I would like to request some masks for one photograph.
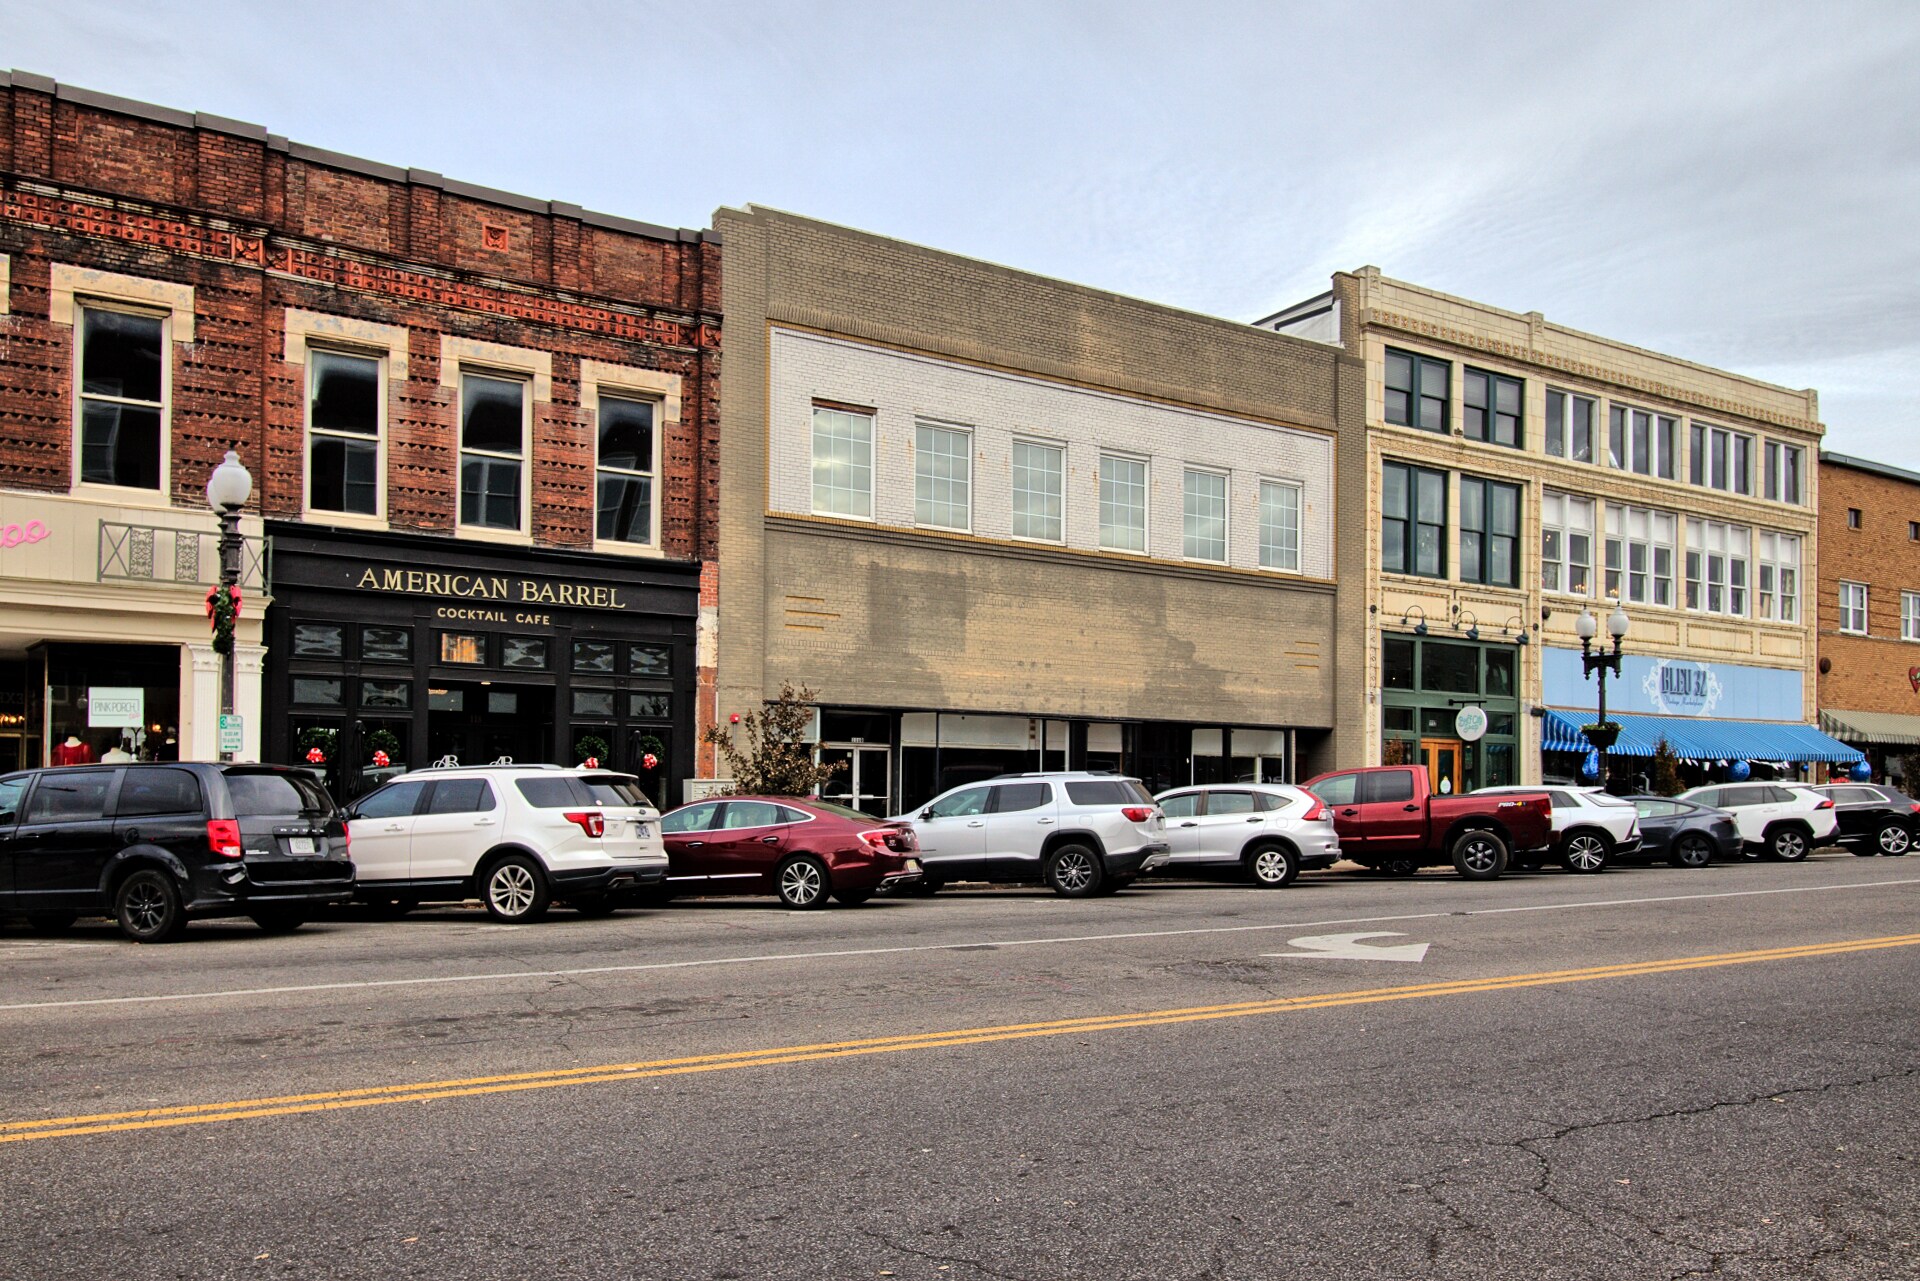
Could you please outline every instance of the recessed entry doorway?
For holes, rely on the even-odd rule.
[[[505,759],[522,764],[548,762],[553,754],[554,702],[553,688],[500,682],[436,682],[428,689],[428,730],[430,762],[450,757],[465,765],[484,764]]]

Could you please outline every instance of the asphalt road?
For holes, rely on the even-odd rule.
[[[200,923],[180,945],[139,948],[92,924],[52,941],[0,927],[0,1278],[1145,1278],[1911,1278],[1920,1275],[1920,863],[1826,853],[1805,863],[1521,876],[1481,885],[1433,872],[1408,881],[1322,873],[1281,892],[1175,882],[1087,903],[1004,889],[792,914],[768,900],[720,900],[513,928],[455,909],[380,923],[343,914],[282,938],[241,923]],[[1292,941],[1355,934],[1378,952],[1343,958]]]

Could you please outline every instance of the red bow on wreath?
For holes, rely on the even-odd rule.
[[[377,750],[373,753],[372,760],[373,765],[378,768],[384,768],[390,765],[390,759],[387,753],[382,750]]]
[[[599,768],[599,761],[597,757],[589,756],[581,763],[584,768],[593,769]]]
[[[643,769],[652,770],[656,768],[658,764],[658,759],[653,753],[645,753],[642,758]]]
[[[320,747],[316,746],[307,751],[306,758],[308,762],[316,765],[324,763],[326,759],[325,752]]]

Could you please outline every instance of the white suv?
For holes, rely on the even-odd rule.
[[[594,769],[541,766],[477,766],[422,769],[392,779],[347,808],[359,898],[401,912],[423,901],[462,901],[478,897],[495,920],[520,924],[538,919],[556,897],[584,914],[599,915],[614,911],[624,890],[662,883],[668,866],[656,811],[633,776]]]
[[[1833,800],[1788,784],[1762,782],[1707,785],[1681,793],[1678,799],[1725,810],[1733,815],[1750,859],[1764,853],[1777,860],[1798,861],[1805,858],[1813,846],[1830,842],[1836,835],[1837,823]]]
[[[1167,862],[1169,854],[1162,811],[1140,780],[1104,773],[1085,771],[1011,774],[948,790],[914,812],[894,817],[914,827],[924,878],[910,892],[928,894],[950,881],[1042,882],[1064,897],[1086,897],[1115,891]]]
[[[1162,873],[1189,873],[1198,868],[1241,868],[1257,886],[1279,889],[1292,883],[1300,870],[1316,870],[1332,866],[1341,856],[1333,814],[1313,793],[1282,783],[1196,785],[1164,791],[1157,796],[1169,828],[1170,859]]]
[[[1553,855],[1567,871],[1582,874],[1600,873],[1619,855],[1635,853],[1641,842],[1637,807],[1632,803],[1596,789],[1553,786],[1499,786],[1478,789],[1472,794],[1479,795],[1546,791],[1552,806]]]

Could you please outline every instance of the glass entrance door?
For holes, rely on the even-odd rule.
[[[1461,787],[1461,767],[1466,743],[1457,739],[1436,739],[1421,740],[1422,759],[1427,768],[1431,787],[1437,792],[1444,794],[1457,794]]]
[[[489,682],[451,682],[430,688],[428,720],[430,760],[448,759],[468,766],[503,761],[522,764],[544,763],[552,754],[553,716],[553,692],[550,688]]]
[[[878,817],[886,817],[890,807],[890,747],[884,746],[822,744],[819,753],[820,763],[840,766],[832,776],[820,785],[820,798],[854,808]]]

